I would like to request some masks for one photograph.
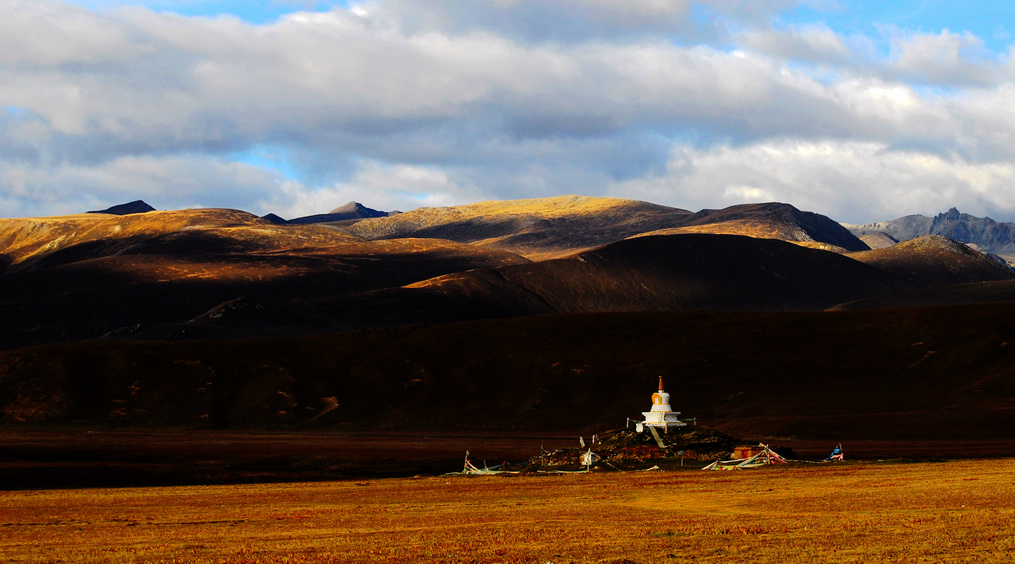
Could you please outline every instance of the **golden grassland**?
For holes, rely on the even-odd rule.
[[[411,222],[427,225],[435,222],[458,221],[467,219],[527,215],[546,219],[598,213],[641,206],[643,202],[620,198],[568,195],[555,197],[529,199],[485,201],[451,207],[421,208],[382,218],[373,218],[362,226],[393,224]]]
[[[1003,562],[1015,559],[1015,459],[916,464],[885,463],[803,464],[733,472],[604,473],[505,477],[433,477],[347,482],[123,489],[97,489],[4,492],[0,497],[0,562],[88,561],[93,562],[496,562],[723,562],[733,559],[755,562]]]
[[[0,219],[0,254],[6,255],[15,270],[50,253],[83,245],[101,247],[99,263],[107,272],[129,275],[139,280],[161,282],[186,280],[263,281],[306,274],[327,267],[341,271],[346,265],[340,261],[344,257],[378,259],[426,254],[437,254],[488,261],[490,267],[529,261],[510,252],[435,239],[400,239],[371,242],[343,231],[318,225],[275,225],[246,212],[224,209],[194,209],[174,211],[159,211],[121,216],[101,214],[83,214],[45,218]],[[143,243],[157,246],[142,253],[134,252]],[[330,265],[320,263],[327,258],[334,259]],[[158,245],[172,247],[159,251]],[[295,261],[294,257],[315,260]]]
[[[440,236],[513,252],[535,261],[562,257],[610,243],[624,237],[603,236],[599,231],[626,225],[630,235],[640,229],[632,227],[655,218],[658,222],[662,216],[670,219],[688,212],[633,200],[614,198],[570,195],[557,197],[506,201],[489,201],[450,207],[422,208],[390,216],[366,219],[348,227],[352,233],[371,239],[401,236],[429,229],[445,229]],[[545,221],[563,222],[551,228],[541,223]]]
[[[784,240],[805,247],[845,254],[850,253],[845,248],[827,243],[815,241],[801,228],[794,226],[779,225],[770,221],[744,219],[718,222],[701,225],[691,225],[680,227],[659,229],[638,234],[630,238],[660,235],[671,235],[693,233],[733,235],[741,235],[755,238]]]
[[[792,233],[786,233],[775,224],[770,222],[754,220],[733,220],[701,225],[692,225],[654,230],[639,234],[634,237],[694,233],[740,235],[758,238],[783,239],[794,241],[802,236],[806,237],[802,230]]]

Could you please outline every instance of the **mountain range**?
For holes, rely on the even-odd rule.
[[[1005,222],[997,222],[988,217],[981,218],[961,213],[954,207],[946,212],[931,217],[915,214],[891,220],[860,225],[845,225],[853,234],[871,243],[872,247],[890,246],[897,242],[910,240],[930,235],[938,235],[958,242],[976,246],[978,249],[1005,257],[1010,264],[1015,256],[1015,223]]]
[[[351,203],[326,213],[290,221],[224,209],[153,211],[147,204],[71,216],[0,220],[0,423],[8,425],[86,425],[408,428],[420,419],[445,422],[494,416],[501,422],[559,428],[582,421],[613,421],[642,411],[641,397],[662,372],[710,423],[730,432],[829,438],[862,413],[866,422],[849,427],[854,436],[933,437],[945,431],[920,423],[954,421],[953,436],[975,437],[981,425],[996,436],[1015,433],[993,427],[1015,408],[1015,374],[1007,366],[1015,334],[1007,324],[1015,297],[1015,277],[1008,265],[982,250],[1004,250],[1003,228],[953,211],[907,232],[890,221],[856,228],[782,203],[748,204],[696,212],[630,200],[568,196],[387,213]],[[975,247],[932,232],[946,228],[978,236]],[[859,238],[878,234],[904,242],[873,250]],[[319,403],[333,397],[342,406],[322,415]]]

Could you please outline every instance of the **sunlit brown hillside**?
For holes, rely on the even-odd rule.
[[[872,249],[879,249],[893,246],[900,242],[887,234],[882,232],[874,233],[860,236],[860,239]]]
[[[866,250],[868,246],[839,224],[824,216],[799,210],[790,205],[779,203],[735,205],[721,210],[704,210],[686,218],[679,227],[673,227],[645,233],[641,235],[695,233],[727,234],[787,241],[806,247],[841,252]]]
[[[6,321],[0,329],[0,347],[5,348],[33,343],[97,338],[104,335],[140,334],[149,338],[176,338],[196,331],[199,320],[217,319],[225,311],[245,308],[264,313],[262,326],[241,326],[237,336],[257,334],[289,334],[353,328],[304,308],[307,301],[407,284],[449,272],[527,262],[519,256],[495,249],[474,247],[436,239],[405,239],[369,242],[336,229],[315,225],[279,226],[236,210],[188,210],[116,216],[96,214],[53,218],[3,220],[0,224],[0,250],[10,264],[0,278],[0,305]],[[153,326],[173,324],[175,333],[148,333]]]
[[[359,240],[350,234],[321,229],[300,231],[276,229],[272,224],[246,212],[221,209],[199,209],[126,215],[88,214],[42,218],[0,219],[0,250],[11,270],[24,270],[39,266],[48,266],[115,254],[142,254],[169,247],[175,252],[205,253],[224,252],[266,252],[297,248],[304,248]]]
[[[441,208],[422,208],[388,217],[363,220],[348,228],[351,232],[369,239],[380,239],[402,237],[435,237],[503,249],[537,260],[564,256],[617,241],[636,234],[674,225],[691,215],[689,211],[632,200],[576,196],[565,196],[552,198],[488,202]]]
[[[1009,267],[1000,259],[996,259],[962,244],[940,236],[933,235],[918,238],[899,243],[893,246],[850,254],[850,257],[925,286],[930,286],[1013,279],[1015,275]]]
[[[565,197],[503,202],[489,202],[446,208],[424,208],[390,217],[361,221],[349,230],[370,239],[400,236],[439,237],[509,250],[535,260],[563,257],[630,237],[657,234],[694,233],[730,234],[783,240],[826,250],[857,251],[867,249],[866,245],[838,223],[818,214],[803,212],[789,205],[777,203],[740,205],[720,210],[705,210],[694,213],[633,200],[569,196]]]

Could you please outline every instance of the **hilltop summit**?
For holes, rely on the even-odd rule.
[[[154,207],[151,206],[142,200],[137,200],[130,202],[113,206],[104,210],[92,211],[86,213],[91,213],[117,215],[126,215],[151,212],[152,211],[156,211]]]
[[[387,217],[391,213],[373,209],[355,201],[351,201],[346,204],[330,211],[329,214],[336,215],[344,215],[346,219],[383,217]]]
[[[376,210],[354,201],[350,201],[349,203],[334,209],[325,214],[318,214],[296,218],[288,221],[287,223],[300,225],[322,223],[342,222],[345,224],[351,224],[363,219],[387,217],[399,212],[388,212]]]

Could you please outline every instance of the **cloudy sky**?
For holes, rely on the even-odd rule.
[[[914,213],[932,215],[952,208],[1005,221],[1015,221],[1015,3],[983,0],[698,0],[217,0],[0,0],[0,217],[60,215],[141,199],[158,208],[228,207],[292,217],[324,212],[352,200],[385,210],[570,194],[632,198],[696,210],[748,202],[780,201],[856,224]]]

